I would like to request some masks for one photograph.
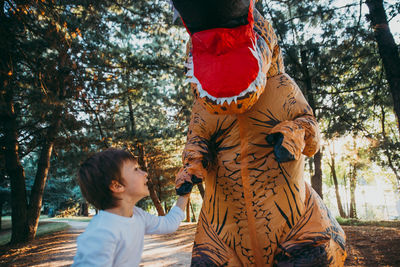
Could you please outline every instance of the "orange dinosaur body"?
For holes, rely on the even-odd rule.
[[[226,102],[220,103],[202,96],[198,91],[198,84],[192,82],[192,88],[196,97],[193,107],[187,138],[187,142],[183,154],[183,167],[177,175],[177,187],[185,181],[191,181],[193,176],[202,179],[205,183],[205,192],[193,249],[192,266],[342,266],[346,257],[344,232],[327,209],[318,195],[303,179],[304,155],[311,156],[318,151],[320,138],[318,126],[311,109],[297,85],[284,71],[281,54],[272,26],[254,11],[254,30],[266,45],[258,45],[263,57],[263,62],[259,67],[266,72],[266,86],[256,92],[236,99],[230,103]],[[274,145],[267,142],[267,136],[278,133],[283,136],[281,147],[292,156],[292,160],[285,162],[278,162]],[[254,97],[257,101],[247,101]]]

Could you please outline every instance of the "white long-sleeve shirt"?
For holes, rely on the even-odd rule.
[[[144,245],[144,234],[164,234],[176,231],[184,217],[184,213],[179,207],[174,206],[166,216],[156,216],[148,213],[137,207],[134,208],[132,217],[125,217],[104,211],[100,211],[91,221],[83,234],[80,235],[77,240],[77,252],[74,258],[74,264],[71,266],[115,266],[119,267],[130,266],[139,266]]]

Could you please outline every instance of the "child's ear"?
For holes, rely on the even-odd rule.
[[[116,193],[120,193],[124,191],[125,189],[125,188],[122,184],[115,180],[112,180],[110,185],[109,187],[112,192]]]

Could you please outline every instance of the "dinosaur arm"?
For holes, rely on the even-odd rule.
[[[176,188],[179,189],[186,182],[186,187],[190,187],[186,190],[191,190],[191,187],[188,183],[193,184],[201,182],[206,175],[209,163],[207,159],[204,155],[208,155],[208,146],[207,141],[210,135],[206,128],[206,124],[201,113],[203,108],[196,101],[193,107],[191,119],[188,129],[187,140],[182,156],[183,167],[179,171],[176,178]]]
[[[274,147],[278,161],[283,162],[293,160],[298,160],[302,154],[311,157],[319,150],[320,134],[318,124],[313,114],[313,112],[300,90],[297,86],[293,86],[293,91],[288,94],[284,107],[285,114],[288,114],[287,119],[281,122],[271,129],[266,141],[275,146]]]
[[[303,154],[309,157],[313,156],[319,149],[320,145],[320,133],[319,129],[318,124],[315,117],[311,114],[305,114],[301,116],[294,120],[294,122],[299,128],[304,129],[304,139],[305,145],[302,151]]]

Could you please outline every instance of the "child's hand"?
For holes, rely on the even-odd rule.
[[[194,184],[202,183],[202,179],[199,178],[195,175],[188,173],[187,168],[182,168],[177,175],[175,182],[176,186],[175,185],[177,195],[185,195],[191,192],[192,189]]]
[[[181,195],[179,196],[185,195],[190,193],[194,185],[202,182],[202,179],[198,178],[194,175],[192,175],[191,178],[191,182],[187,181],[185,181],[182,183],[179,184],[179,186],[177,181],[176,186],[176,191],[177,195]]]

